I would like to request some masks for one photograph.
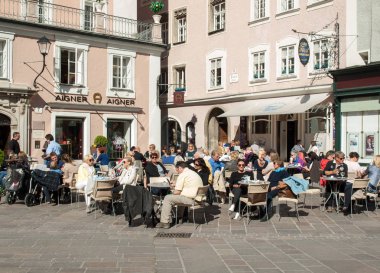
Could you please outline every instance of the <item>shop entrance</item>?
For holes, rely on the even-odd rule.
[[[83,126],[84,120],[77,118],[72,118],[56,117],[56,123],[55,138],[56,142],[60,144],[62,148],[62,153],[66,153],[70,155],[74,159],[83,159]]]
[[[295,144],[297,139],[298,130],[297,125],[297,120],[285,120],[281,121],[277,121],[277,132],[278,130],[277,139],[277,150],[279,153],[281,159],[287,161],[288,161],[290,156],[290,152],[292,148]]]
[[[224,143],[228,142],[228,122],[226,117],[217,117],[225,112],[222,109],[218,108],[214,108],[211,112],[209,117],[208,124],[208,147],[211,149],[216,149],[218,146],[218,142],[220,142]]]
[[[1,114],[0,115],[0,148],[3,152],[5,148],[7,143],[10,139],[10,127],[11,121],[9,117],[5,115]]]

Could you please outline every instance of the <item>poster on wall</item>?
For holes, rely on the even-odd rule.
[[[365,139],[365,156],[373,156],[374,154],[374,146],[375,142],[374,141],[375,137],[373,133],[367,133]]]
[[[348,141],[349,145],[348,150],[350,152],[355,152],[359,153],[359,133],[349,133],[348,136]]]

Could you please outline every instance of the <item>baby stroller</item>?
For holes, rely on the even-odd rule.
[[[41,198],[41,187],[46,187],[48,191],[57,191],[60,184],[61,179],[61,175],[59,173],[52,171],[46,171],[38,169],[34,169],[31,174],[31,177],[29,187],[29,191],[25,197],[25,204],[29,207],[36,204],[36,203],[40,202]]]
[[[24,181],[27,177],[29,173],[26,169],[9,167],[7,171],[7,174],[4,179],[4,184],[6,191],[6,202],[10,205],[15,203],[17,199],[22,200],[25,198],[26,191],[25,190]]]

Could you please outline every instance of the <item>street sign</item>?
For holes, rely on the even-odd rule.
[[[299,42],[298,53],[300,61],[305,67],[308,62],[309,62],[310,54],[310,48],[308,43],[306,39],[304,38],[302,38]]]

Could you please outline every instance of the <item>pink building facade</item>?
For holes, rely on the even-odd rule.
[[[156,143],[160,141],[160,111],[156,83],[160,73],[160,56],[166,47],[162,42],[160,26],[137,21],[137,1],[115,1],[109,0],[99,3],[95,1],[73,0],[28,1],[22,0],[7,0],[0,3],[0,39],[2,60],[1,65],[0,90],[1,148],[2,150],[11,133],[17,131],[21,132],[20,144],[22,149],[33,157],[40,158],[45,135],[50,132],[65,151],[75,159],[79,159],[90,152],[94,139],[98,135],[106,136],[109,140],[108,150],[112,158],[120,158],[133,145],[138,145],[144,150],[149,143]],[[42,58],[36,42],[45,35],[51,42],[50,50],[46,57],[46,66],[42,74],[37,77],[43,67]]]
[[[333,148],[333,118],[334,106],[332,96],[332,81],[327,72],[332,69],[345,67],[346,35],[346,1],[326,0],[249,0],[245,1],[209,0],[200,2],[177,0],[168,3],[168,36],[171,47],[167,65],[168,77],[168,91],[165,97],[161,96],[161,104],[163,117],[162,143],[166,145],[185,145],[191,141],[198,147],[215,148],[219,141],[239,140],[242,146],[250,145],[254,142],[265,149],[274,148],[285,159],[297,139],[301,139],[307,149],[311,140],[317,140],[321,152]],[[301,64],[298,53],[301,38],[306,39],[309,52],[309,60],[307,64]],[[175,104],[174,95],[175,90],[184,92],[184,104]]]

